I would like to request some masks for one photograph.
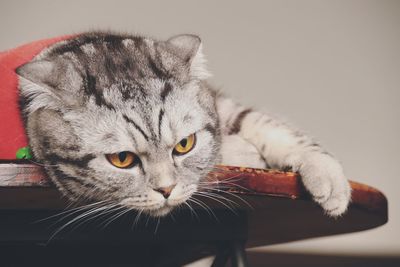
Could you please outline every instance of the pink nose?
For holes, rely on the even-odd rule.
[[[154,189],[157,192],[161,193],[164,197],[166,200],[169,197],[173,189],[175,188],[176,184],[173,184],[173,185],[166,187],[162,187]]]

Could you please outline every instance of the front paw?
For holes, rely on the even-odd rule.
[[[322,206],[327,215],[334,217],[340,216],[347,210],[351,197],[351,188],[349,182],[345,177],[341,165],[336,160],[328,155],[322,154],[313,154],[304,156],[301,160],[300,166],[298,170],[302,178],[302,181],[305,187],[311,194],[314,200]]]

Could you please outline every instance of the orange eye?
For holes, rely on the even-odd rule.
[[[121,168],[130,168],[137,164],[139,161],[139,159],[134,153],[126,151],[124,151],[122,152],[110,154],[106,154],[106,157],[110,163],[116,167]]]
[[[180,141],[175,147],[173,151],[174,154],[177,155],[183,155],[187,153],[192,150],[195,145],[196,141],[196,137],[195,134],[192,134],[185,138]]]

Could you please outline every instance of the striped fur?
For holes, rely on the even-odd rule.
[[[197,189],[200,180],[218,163],[258,167],[289,168],[302,173],[304,185],[331,216],[340,215],[345,211],[350,197],[350,190],[339,163],[308,137],[286,125],[266,115],[243,107],[215,92],[206,81],[209,76],[201,49],[201,42],[197,36],[185,35],[176,36],[166,41],[160,41],[145,37],[103,33],[87,33],[57,44],[45,50],[29,63],[17,69],[24,112],[27,116],[26,128],[35,159],[45,164],[47,173],[63,193],[73,200],[85,199],[108,200],[157,216],[165,215],[174,207],[186,201]],[[132,151],[140,157],[141,164],[129,169],[119,169],[111,166],[104,154]],[[172,149],[180,140],[195,132],[197,139],[195,148],[184,156],[172,155]],[[167,201],[154,189],[176,185]]]

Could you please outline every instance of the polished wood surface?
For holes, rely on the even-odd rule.
[[[281,243],[315,237],[332,235],[360,231],[373,228],[386,223],[388,219],[386,198],[380,191],[372,187],[355,182],[351,182],[352,192],[352,202],[347,213],[339,218],[331,218],[325,215],[320,207],[310,199],[309,195],[302,185],[300,177],[296,173],[226,166],[217,166],[213,172],[209,174],[207,187],[212,187],[212,192],[218,194],[226,199],[217,201],[206,197],[197,197],[216,213],[221,212],[232,213],[232,220],[235,220],[236,211],[245,212],[247,216],[248,232],[248,246],[252,247],[271,244]],[[67,204],[44,174],[41,167],[23,162],[18,164],[0,163],[0,210],[57,210],[64,209]],[[178,220],[181,213],[189,212],[182,209],[173,216]],[[195,211],[205,210],[202,206],[193,205]],[[161,220],[159,231],[163,231],[163,220]],[[166,222],[164,231],[170,231]],[[218,225],[217,218],[214,225]]]

